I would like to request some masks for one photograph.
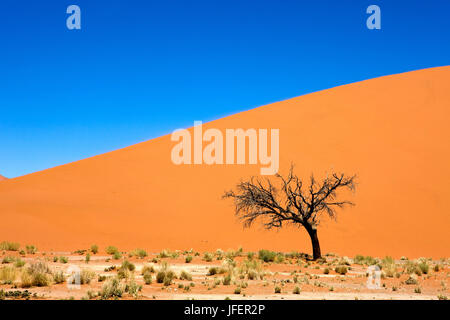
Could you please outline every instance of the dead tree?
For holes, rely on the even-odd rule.
[[[349,205],[354,205],[349,201],[341,201],[337,199],[339,190],[344,189],[355,190],[355,182],[356,176],[347,176],[343,174],[333,173],[318,183],[312,174],[308,186],[304,186],[303,181],[295,175],[292,165],[286,178],[279,174],[274,175],[279,185],[275,186],[273,181],[268,178],[264,179],[257,177],[253,177],[248,181],[242,181],[236,186],[236,190],[224,193],[223,198],[234,198],[235,215],[243,221],[245,227],[250,227],[256,220],[260,219],[266,229],[280,228],[287,224],[305,228],[311,238],[314,260],[321,258],[321,252],[317,230],[323,212],[333,219],[336,220],[336,209]]]

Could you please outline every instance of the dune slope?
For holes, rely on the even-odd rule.
[[[264,106],[205,124],[203,128],[280,128],[280,171],[285,172],[291,162],[295,162],[298,175],[308,177],[312,172],[320,176],[331,170],[358,174],[358,190],[351,200],[357,203],[355,207],[341,211],[337,222],[325,221],[318,230],[323,252],[337,252],[343,255],[363,254],[403,256],[449,256],[450,194],[450,129],[447,122],[450,117],[450,67],[440,67],[378,78],[331,89]],[[235,248],[242,245],[248,251],[262,248],[310,252],[310,243],[305,231],[293,228],[278,231],[266,231],[259,227],[244,229],[234,216],[231,202],[220,199],[225,189],[230,189],[242,178],[259,174],[260,165],[174,165],[169,155],[174,144],[168,135],[152,140],[109,153],[2,182],[0,186],[0,240],[11,240],[34,244],[42,248],[58,250],[81,249],[93,244],[118,246],[123,249],[141,247],[153,251],[165,248],[206,250]]]
[[[7,178],[3,176],[0,174],[0,181],[6,180]]]

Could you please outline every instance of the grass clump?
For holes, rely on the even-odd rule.
[[[35,254],[37,252],[37,248],[33,245],[26,245],[26,253],[29,254]]]
[[[86,284],[90,284],[91,281],[95,278],[96,274],[96,273],[92,271],[87,269],[83,269],[80,273],[80,283],[81,285]]]
[[[108,246],[105,250],[107,254],[112,255],[113,255],[118,252],[119,252],[117,248],[118,247],[112,246]]]
[[[47,286],[50,284],[52,277],[52,273],[46,262],[39,261],[32,264],[26,269],[22,271],[21,278],[21,287],[26,288],[34,286],[42,287],[43,286]]]
[[[232,278],[230,274],[226,275],[222,280],[222,284],[225,285],[230,285],[231,283]]]
[[[329,274],[330,273],[330,269],[329,268],[325,268],[323,272],[325,274]]]
[[[5,256],[2,260],[2,264],[9,264],[14,262],[15,260],[15,258],[11,256]]]
[[[275,286],[274,291],[276,294],[277,294],[281,293],[281,288],[279,286]]]
[[[57,284],[64,283],[66,279],[64,273],[61,271],[56,271],[58,272],[53,272],[53,281]]]
[[[107,280],[102,287],[101,291],[99,292],[99,296],[103,299],[118,298],[122,297],[125,288],[118,278],[114,277]]]
[[[21,244],[12,242],[4,241],[0,243],[0,250],[11,251],[18,251],[20,247],[20,245]]]
[[[114,260],[118,260],[122,258],[122,256],[120,252],[117,251],[113,253],[112,257]]]
[[[91,245],[90,249],[93,254],[97,254],[99,250],[99,249],[98,245],[94,244],[92,245]]]
[[[180,278],[181,280],[185,280],[192,281],[192,275],[189,273],[183,270],[182,272],[181,270]]]
[[[168,264],[166,263],[162,263],[162,264],[156,275],[156,279],[157,283],[162,283],[166,286],[167,286],[171,285],[172,281],[176,278],[175,273],[171,270],[170,269]]]
[[[273,262],[275,259],[277,255],[277,253],[275,252],[263,249],[258,252],[258,258],[263,261],[266,262]]]
[[[296,286],[293,291],[293,294],[300,294],[301,291],[299,287],[297,286]]]
[[[345,266],[338,266],[335,268],[335,272],[341,275],[345,275],[348,271],[347,267]]]
[[[224,268],[220,267],[210,267],[208,271],[208,274],[206,275],[210,276],[218,274],[223,274],[227,271]]]
[[[152,283],[152,277],[151,273],[144,273],[143,278],[145,284],[148,285]]]
[[[140,248],[136,249],[131,253],[133,257],[134,256],[135,256],[141,259],[144,259],[148,255],[146,251],[143,249],[138,249]]]
[[[185,257],[185,263],[190,263],[193,259],[194,258],[190,255],[189,255]]]
[[[211,262],[213,259],[213,254],[212,254],[208,252],[207,251],[204,255],[203,260],[207,262]]]
[[[142,276],[143,275],[147,273],[155,273],[155,270],[153,266],[150,266],[147,265],[143,266],[143,267],[141,271]]]
[[[68,258],[64,256],[60,256],[59,258],[59,262],[65,264],[68,262]]]
[[[1,268],[0,269],[0,283],[3,284],[12,284],[16,279],[17,275],[17,271],[15,267],[11,266],[5,266]]]

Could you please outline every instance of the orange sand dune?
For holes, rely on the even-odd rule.
[[[450,192],[450,67],[440,67],[383,77],[330,89],[257,108],[206,124],[203,128],[279,128],[281,173],[294,161],[298,174],[307,177],[313,172],[320,176],[330,169],[359,174],[359,187],[353,199],[357,206],[341,212],[337,223],[326,221],[318,231],[323,251],[351,255],[358,253],[376,255],[449,257]],[[244,229],[234,216],[231,201],[220,200],[223,191],[232,187],[243,177],[259,174],[260,165],[174,165],[169,157],[174,143],[168,135],[119,150],[18,178],[3,181],[0,185],[0,239],[32,243],[43,249],[80,249],[96,243],[102,246],[115,245],[123,249],[144,248],[153,252],[164,248],[204,250],[236,248],[241,245],[246,251],[262,248],[310,252],[310,243],[305,231],[292,228],[280,231],[266,231],[258,227]]]
[[[6,180],[7,178],[3,176],[0,174],[0,181]]]

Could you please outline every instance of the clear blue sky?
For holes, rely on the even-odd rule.
[[[384,1],[319,1],[252,0],[128,1],[73,0],[40,1],[2,0],[0,11],[0,173],[8,177],[14,177],[99,154],[170,133],[175,128],[192,126],[194,120],[208,121],[272,102],[344,84],[384,75],[450,64],[450,0],[411,1],[394,0]],[[66,25],[66,7],[75,3],[81,7],[81,30],[67,30]],[[366,29],[366,9],[372,3],[381,7],[382,30]]]

